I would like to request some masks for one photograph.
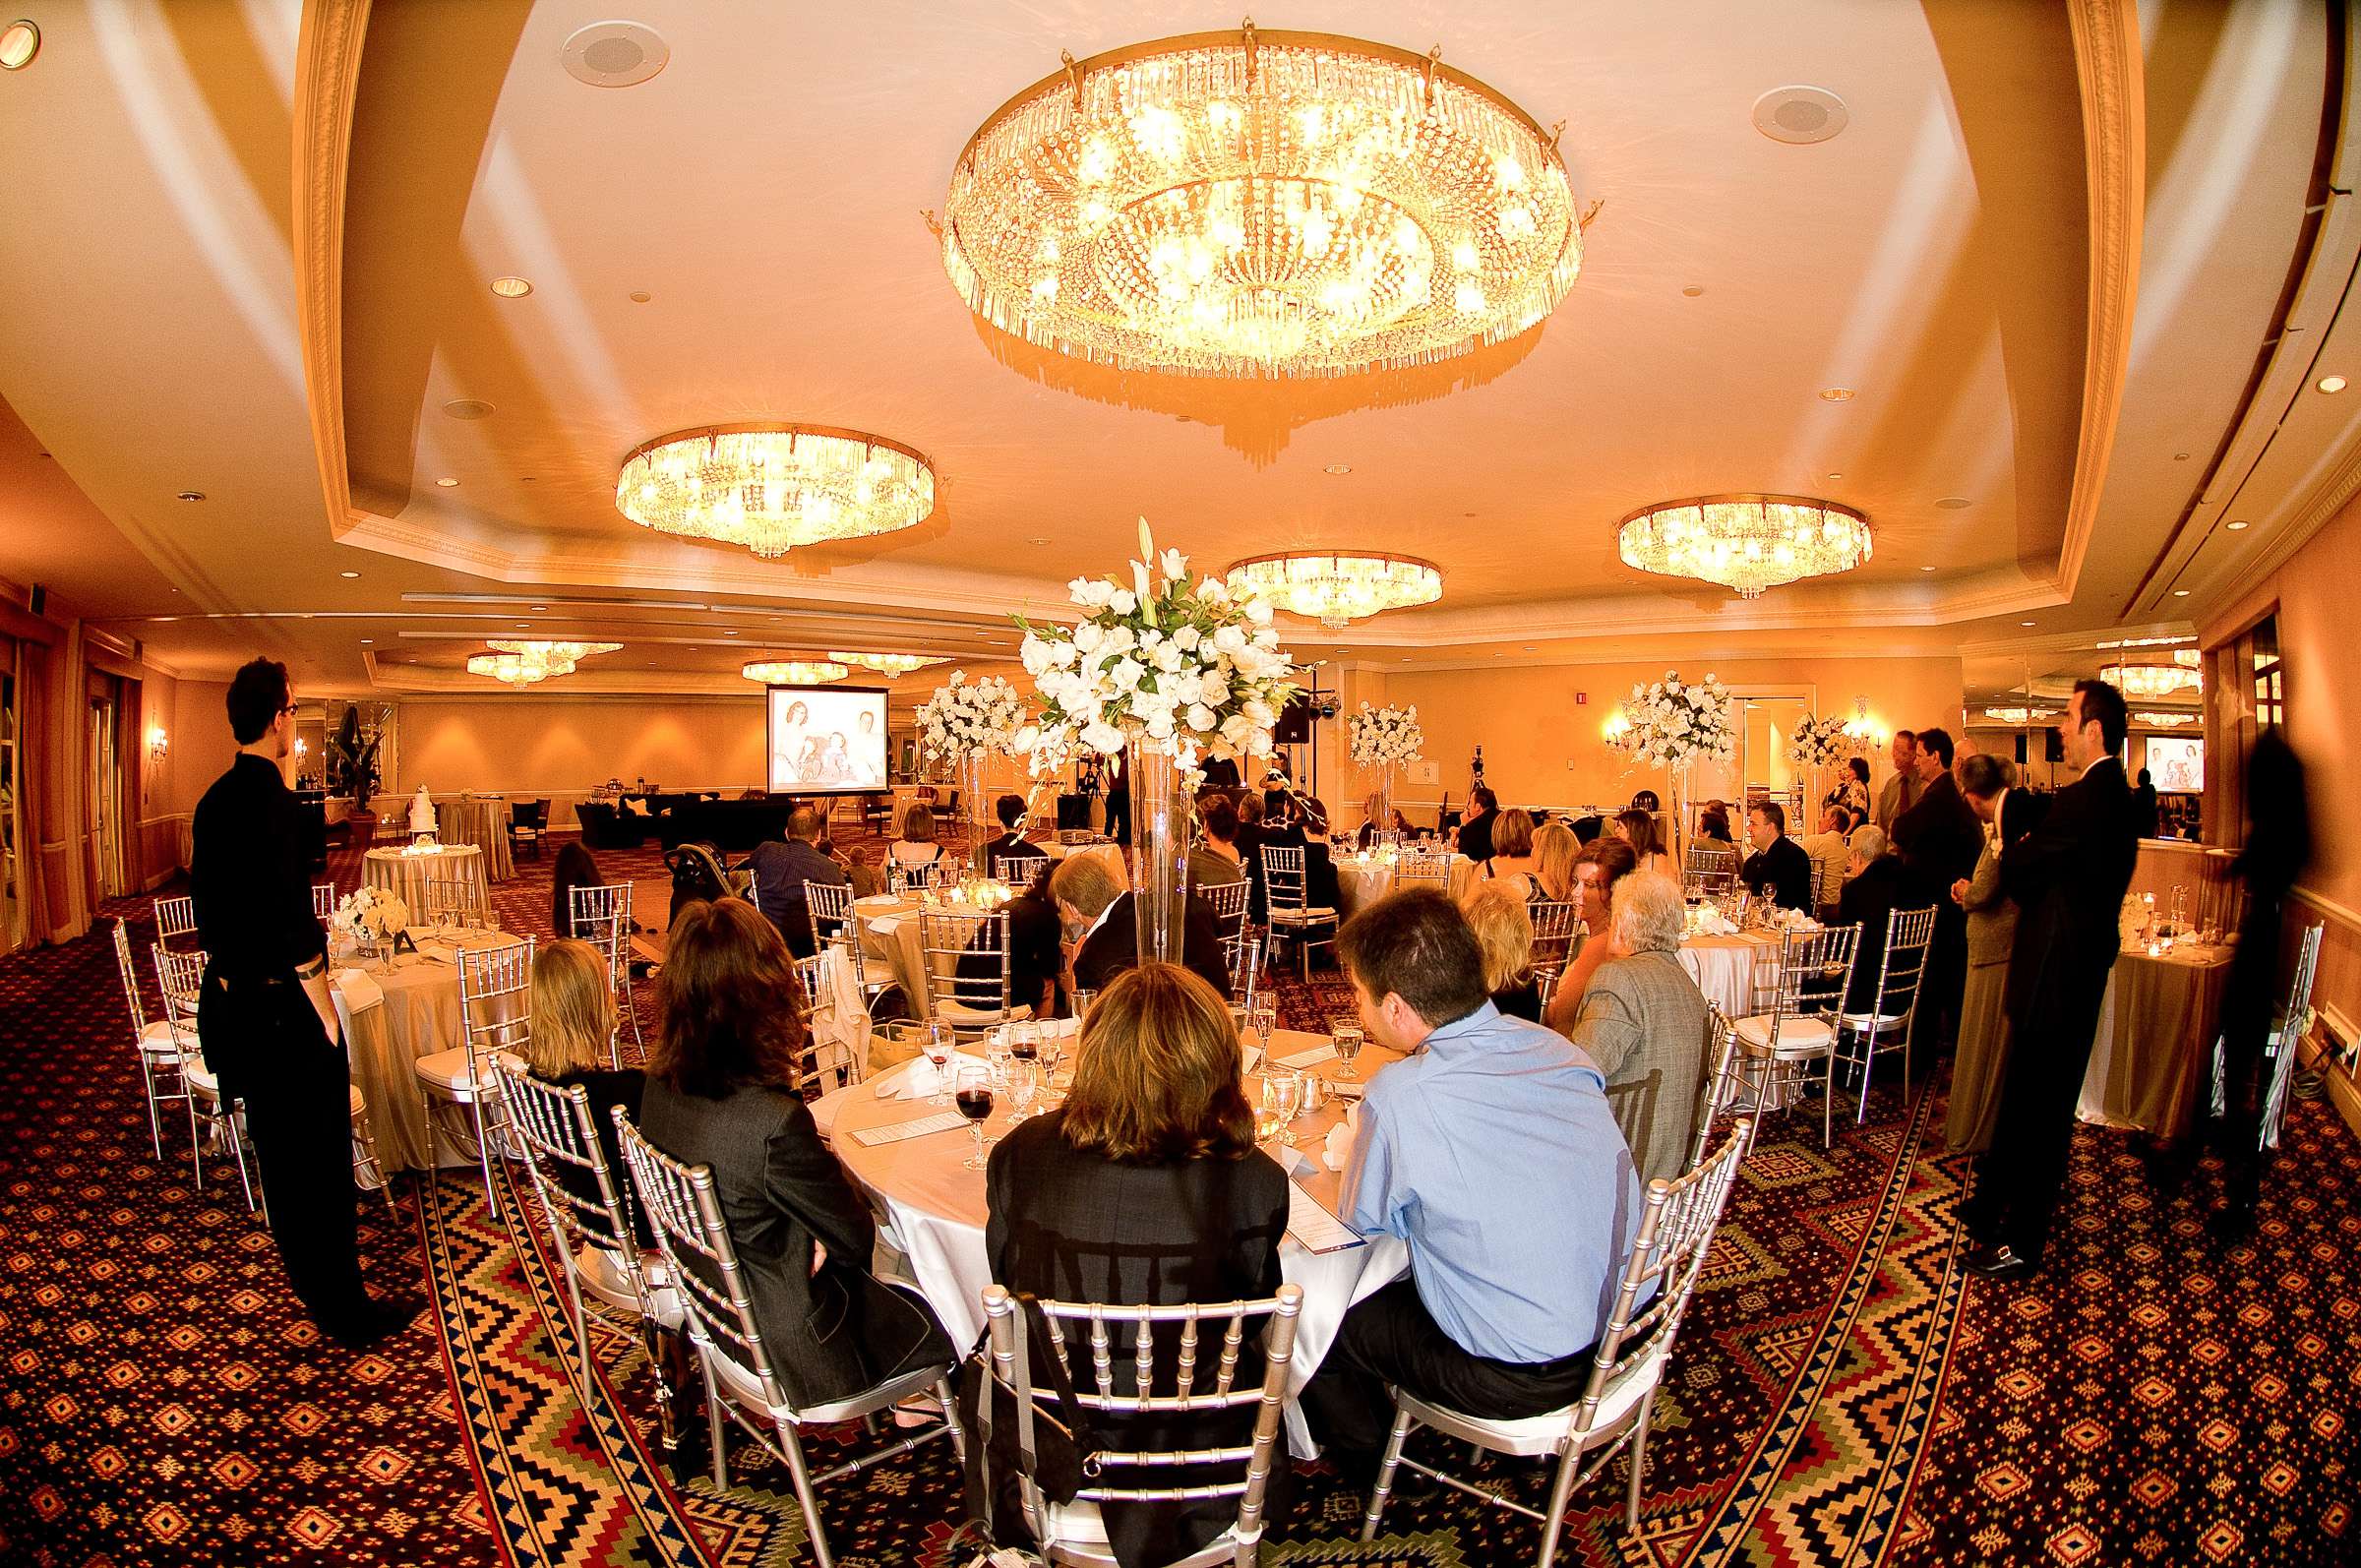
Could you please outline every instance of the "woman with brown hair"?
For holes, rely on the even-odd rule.
[[[904,814],[899,836],[890,846],[888,852],[891,864],[897,868],[934,865],[942,852],[937,838],[937,824],[934,811],[924,800],[912,804]]]
[[[1672,874],[1670,861],[1660,840],[1658,820],[1654,813],[1634,808],[1617,814],[1613,819],[1613,835],[1629,844],[1633,852],[1637,872]]]
[[[776,930],[750,903],[727,899],[690,904],[672,926],[658,986],[659,1029],[638,1123],[649,1140],[679,1161],[708,1166],[771,1363],[790,1399],[800,1408],[841,1399],[892,1376],[953,1359],[953,1350],[924,1301],[869,1273],[876,1222],[820,1137],[797,1089],[797,1054],[804,1044],[796,970]]]
[[[1012,1290],[1062,1300],[1164,1305],[1269,1297],[1282,1283],[1279,1250],[1289,1215],[1288,1177],[1254,1145],[1254,1116],[1240,1084],[1242,1055],[1227,999],[1204,980],[1175,965],[1148,964],[1123,972],[1100,994],[1083,1027],[1072,1088],[1062,1109],[1019,1122],[993,1150],[987,1171],[989,1255],[995,1280]],[[1234,1496],[1183,1505],[1108,1504],[1106,1522],[1120,1563],[1170,1562],[1210,1541],[1237,1515]],[[1104,1446],[1204,1448],[1241,1444],[1253,1421],[1251,1409],[1098,1423]],[[1161,1385],[1176,1377],[1176,1357],[1160,1334],[1156,1360]],[[1242,1468],[1232,1464],[1187,1480],[1235,1480]],[[1241,1383],[1261,1372],[1250,1346],[1236,1376]],[[1198,1357],[1198,1378],[1209,1381],[1218,1356]],[[1182,1482],[1177,1474],[1156,1477],[1158,1484]]]
[[[610,1112],[620,1104],[635,1122],[639,1118],[645,1079],[641,1070],[609,1067],[616,1017],[615,997],[602,952],[590,942],[566,937],[538,945],[531,968],[531,1028],[523,1054],[531,1075],[562,1088],[582,1085],[612,1181],[619,1194],[629,1184]],[[588,1170],[553,1161],[555,1177],[570,1191],[588,1202],[598,1202],[595,1180]]]
[[[1492,855],[1481,874],[1484,877],[1503,880],[1528,900],[1543,896],[1535,854],[1535,825],[1532,815],[1524,810],[1511,808],[1499,814],[1492,829]]]

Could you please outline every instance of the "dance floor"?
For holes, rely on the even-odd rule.
[[[2355,1559],[2353,1418],[2361,1379],[2361,1146],[2321,1103],[2295,1105],[2252,1244],[2224,1249],[2198,1222],[2210,1172],[2187,1193],[2155,1190],[2125,1135],[2084,1128],[2052,1266],[2035,1282],[1995,1288],[1964,1277],[1954,1216],[1966,1164],[1942,1153],[1940,1078],[1928,1089],[1874,1097],[1866,1123],[1819,1149],[1817,1107],[1768,1130],[1742,1175],[1661,1397],[1638,1537],[1623,1533],[1621,1465],[1577,1496],[1565,1561],[1584,1564],[2329,1563]],[[261,1562],[762,1565],[810,1560],[782,1473],[739,1458],[733,1490],[673,1478],[653,1455],[647,1371],[631,1341],[603,1333],[587,1401],[571,1385],[550,1335],[561,1309],[546,1236],[519,1201],[495,1220],[468,1172],[398,1183],[396,1210],[364,1202],[365,1266],[381,1287],[427,1282],[433,1310],[367,1355],[324,1343],[294,1309],[272,1249],[226,1168],[192,1181],[185,1133],[153,1159],[105,925],[78,943],[0,960],[0,1562],[59,1565]],[[1407,1475],[1376,1546],[1358,1543],[1361,1496],[1315,1465],[1301,1469],[1264,1557],[1291,1564],[1450,1568],[1532,1560],[1528,1523]],[[959,1494],[948,1453],[937,1444],[820,1493],[833,1548],[846,1566],[944,1563]],[[1344,986],[1327,974],[1280,985],[1284,1027],[1315,1027],[1350,1006]],[[548,861],[494,892],[511,929],[548,932]],[[1508,1495],[1538,1501],[1547,1478],[1532,1464],[1493,1460],[1472,1474]],[[610,878],[661,876],[651,850],[600,854]],[[108,906],[146,949],[151,908],[144,897]],[[342,854],[332,869],[350,887],[358,858]],[[1423,1433],[1428,1459],[1466,1464]]]

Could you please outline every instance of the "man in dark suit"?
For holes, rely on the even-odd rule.
[[[1748,816],[1750,838],[1756,849],[1742,864],[1740,877],[1754,897],[1770,899],[1779,907],[1810,913],[1814,907],[1812,869],[1808,853],[1797,843],[1785,835],[1785,808],[1775,801],[1765,800],[1750,806]]]
[[[1979,1159],[1975,1191],[1962,1213],[1974,1250],[1964,1265],[1971,1273],[1999,1281],[2035,1273],[2068,1165],[2077,1098],[2088,1066],[2097,1016],[2119,946],[2118,909],[2135,868],[2138,842],[2133,802],[2119,755],[2128,718],[2120,692],[2102,682],[2077,682],[2063,726],[2065,760],[2081,777],[2057,793],[2040,825],[2003,850],[2001,883],[2020,910],[2005,996],[2013,1039],[1990,1157]]]
[[[1895,819],[1889,836],[1910,877],[1911,907],[1933,906],[1937,911],[1934,934],[1921,982],[1921,1020],[1928,1030],[1924,1038],[1939,1051],[1955,1046],[1966,976],[1966,911],[1948,895],[1953,885],[1971,876],[1983,844],[1982,823],[1959,790],[1953,773],[1954,744],[1946,730],[1932,728],[1916,732],[1915,765],[1919,789],[1917,800]]]
[[[1075,988],[1095,992],[1138,962],[1135,895],[1127,889],[1121,860],[1112,852],[1083,851],[1067,856],[1050,875],[1050,892],[1068,928],[1082,928],[1071,962]],[[1220,945],[1218,925],[1207,901],[1193,893],[1187,897],[1181,931],[1182,949],[1179,962],[1228,995],[1231,981]]]
[[[1110,782],[1106,799],[1106,835],[1120,845],[1128,846],[1131,839],[1131,800],[1127,767],[1122,756],[1118,754],[1107,758],[1107,774]]]
[[[1495,795],[1487,787],[1479,785],[1471,792],[1469,804],[1472,814],[1459,824],[1455,842],[1458,853],[1475,862],[1488,862],[1493,856],[1493,827],[1498,815]]]

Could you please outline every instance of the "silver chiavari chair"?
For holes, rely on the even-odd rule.
[[[792,960],[799,992],[795,1007],[803,1028],[804,1042],[797,1052],[798,1086],[807,1100],[816,1099],[836,1088],[861,1079],[861,1066],[831,1039],[822,1041],[823,1028],[832,1036],[837,1007],[823,953]]]
[[[1011,1002],[1009,987],[1012,968],[1008,917],[1004,911],[952,911],[928,907],[918,912],[930,1016],[961,1035],[979,1035],[1013,1019],[1033,1016],[1031,1005]]]
[[[205,1063],[197,1028],[197,1010],[208,955],[202,951],[174,952],[159,941],[152,948],[154,967],[183,1080],[189,1092],[194,1126],[217,1142],[225,1142],[235,1162],[250,1213],[257,1205],[245,1155],[242,1103],[224,1099],[216,1074]],[[197,1184],[203,1186],[202,1139],[193,1138],[192,1154]]]
[[[491,1164],[498,1154],[493,1135],[505,1135],[507,1124],[500,1083],[493,1062],[503,1052],[521,1055],[530,1041],[530,978],[534,941],[530,937],[494,947],[465,949],[459,955],[462,1045],[418,1058],[413,1068],[425,1105],[430,1140],[442,1119],[437,1114],[440,1107],[466,1112],[465,1128],[443,1127],[458,1146],[474,1155],[481,1167],[488,1203],[496,1216],[499,1207]]]
[[[1404,850],[1397,859],[1395,881],[1397,889],[1419,886],[1430,886],[1439,891],[1448,892],[1450,853],[1446,850],[1428,849]]]
[[[1706,898],[1728,892],[1736,882],[1739,867],[1739,858],[1735,848],[1708,841],[1692,840],[1684,852],[1683,867],[1684,891],[1691,876],[1696,878],[1695,886]]]
[[[323,921],[329,920],[334,915],[337,898],[336,886],[333,882],[312,884],[312,903],[314,916]]]
[[[1235,979],[1245,936],[1251,884],[1242,876],[1233,881],[1208,884],[1195,890],[1205,899],[1213,915],[1216,928],[1220,935],[1225,965]]]
[[[944,858],[938,856],[936,860],[921,864],[906,864],[889,861],[889,891],[903,895],[918,896],[948,883]]]
[[[1936,911],[1932,908],[1890,911],[1888,937],[1872,1007],[1865,1011],[1846,1011],[1839,1017],[1838,1057],[1847,1066],[1859,1066],[1861,1076],[1856,1125],[1863,1123],[1875,1055],[1901,1051],[1903,1061],[1903,1082],[1907,1087],[1916,1003],[1931,947]]]
[[[874,1009],[877,998],[894,984],[889,975],[872,979],[867,951],[867,931],[849,885],[806,882],[807,917],[812,929],[816,952],[823,952],[833,945],[839,948],[851,965],[866,1008]]]
[[[2272,1022],[2264,1047],[2270,1065],[2261,1116],[2260,1146],[2277,1149],[2299,1042],[2310,1030],[2312,1019],[2311,996],[2326,925],[2316,924],[2307,927],[2300,937],[2297,960],[2288,997]],[[2224,1100],[2223,1063],[2218,1036],[2214,1044],[2215,1103],[2218,1114]]]
[[[1068,1385],[1078,1406],[1111,1422],[1157,1413],[1255,1409],[1255,1422],[1242,1443],[1200,1450],[1148,1446],[1101,1452],[1072,1502],[1060,1505],[1047,1499],[1032,1479],[1032,1426],[1019,1415],[1019,1504],[1046,1560],[1059,1564],[1112,1564],[1102,1505],[1108,1502],[1174,1501],[1237,1497],[1238,1516],[1214,1541],[1172,1566],[1255,1563],[1265,1525],[1266,1490],[1278,1446],[1302,1299],[1302,1286],[1285,1284],[1272,1298],[1160,1306],[1048,1300],[1024,1303],[997,1283],[983,1295],[995,1381],[1011,1392],[1015,1412],[1055,1408]],[[1258,1339],[1263,1360],[1260,1377],[1241,1379],[1246,1347]],[[989,1444],[988,1429],[974,1439]]]
[[[180,1039],[168,1015],[150,1022],[145,1013],[126,922],[118,918],[114,923],[113,937],[120,978],[131,1016],[155,1158],[160,1162],[160,1106],[181,1103],[188,1109],[193,1149],[199,1137],[195,1099],[187,1081]]]
[[[620,1034],[626,1020],[634,1033],[635,1048],[644,1056],[644,1044],[631,983],[631,935],[633,928],[633,884],[625,882],[575,887],[571,894],[571,935],[596,945],[604,957],[617,1001],[617,1021],[610,1043],[610,1065],[621,1067]]]
[[[1536,976],[1552,984],[1572,956],[1575,922],[1574,906],[1571,901],[1537,899],[1528,903],[1527,908],[1533,929],[1531,966]]]
[[[1675,1180],[1652,1179],[1613,1307],[1598,1344],[1584,1398],[1567,1409],[1517,1420],[1470,1417],[1396,1389],[1396,1417],[1362,1524],[1362,1540],[1374,1540],[1398,1468],[1406,1466],[1460,1491],[1534,1519],[1544,1527],[1538,1568],[1552,1568],[1572,1490],[1595,1478],[1626,1446],[1631,1450],[1624,1515],[1626,1532],[1636,1532],[1653,1411],[1697,1281],[1752,1135],[1752,1123],[1741,1120],[1715,1154]],[[1546,1513],[1513,1502],[1402,1455],[1410,1431],[1422,1425],[1491,1452],[1526,1458],[1556,1457],[1556,1470]]]
[[[1824,1077],[1824,1148],[1833,1143],[1833,1105],[1837,1024],[1848,988],[1860,935],[1858,924],[1834,929],[1790,930],[1782,933],[1778,981],[1769,1009],[1735,1021],[1732,1034],[1756,1096],[1743,1109],[1751,1116],[1769,1109],[1785,1109],[1807,1083],[1811,1066],[1818,1062]]]
[[[1236,961],[1231,966],[1232,985],[1231,995],[1233,1009],[1250,1013],[1260,997],[1262,976],[1261,963],[1262,944],[1259,936],[1248,935],[1241,937]]]
[[[1693,1170],[1704,1160],[1716,1121],[1730,1110],[1744,1082],[1744,1067],[1736,1050],[1731,1020],[1718,1003],[1708,1000],[1703,1059],[1710,1065],[1704,1100],[1698,1111],[1685,1170]]]
[[[503,1055],[498,1062],[504,1106],[530,1164],[533,1186],[567,1282],[574,1348],[568,1370],[578,1390],[590,1386],[589,1309],[640,1338],[652,1369],[664,1447],[677,1448],[677,1418],[669,1364],[682,1358],[665,1353],[667,1341],[679,1341],[686,1315],[669,1282],[660,1252],[640,1248],[625,1171],[609,1167],[584,1085],[557,1085],[536,1077],[520,1062]]]
[[[180,937],[195,935],[197,928],[192,895],[177,895],[155,899],[153,910],[157,939],[168,947],[176,945]]]
[[[484,903],[477,884],[463,878],[422,878],[421,883],[421,908],[418,912],[424,924],[432,926],[473,926],[479,922],[484,911]]]
[[[1308,981],[1310,949],[1317,946],[1332,946],[1339,917],[1334,907],[1310,905],[1304,849],[1267,845],[1261,848],[1266,898],[1266,926],[1274,939],[1283,935],[1294,944],[1303,980]]]
[[[726,1421],[734,1421],[787,1468],[817,1568],[832,1568],[833,1561],[819,1516],[816,1488],[948,1434],[961,1461],[966,1455],[948,1363],[919,1368],[825,1405],[800,1408],[792,1403],[776,1375],[720,1206],[709,1167],[685,1165],[652,1146],[627,1118],[616,1118],[636,1202],[648,1218],[682,1303],[703,1380],[715,1486],[727,1488]],[[939,1399],[944,1419],[879,1450],[815,1476],[809,1467],[800,1435],[802,1429],[864,1419],[930,1391]]]

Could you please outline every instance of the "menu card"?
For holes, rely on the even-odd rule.
[[[1307,1250],[1316,1253],[1326,1253],[1365,1244],[1363,1238],[1314,1198],[1300,1184],[1289,1181],[1290,1201],[1289,1235]]]

